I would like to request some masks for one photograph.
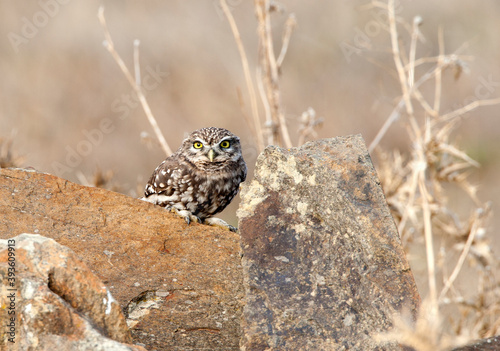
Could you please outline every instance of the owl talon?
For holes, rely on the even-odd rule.
[[[214,226],[225,229],[229,230],[229,231],[237,233],[238,231],[239,230],[235,227],[230,225],[223,220],[218,218],[212,217],[208,218],[206,218],[203,223],[209,225]]]
[[[183,218],[188,225],[192,222],[198,223],[202,223],[201,219],[197,216],[194,215],[190,212],[186,210],[180,210],[174,207],[170,206],[166,206],[165,209]]]
[[[184,219],[188,225],[192,222],[197,223],[202,223],[201,219],[200,218],[196,216],[191,214],[184,216],[181,214],[179,215],[184,217]]]

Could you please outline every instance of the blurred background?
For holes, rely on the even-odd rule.
[[[172,149],[176,149],[187,134],[200,127],[215,126],[226,128],[241,137],[245,158],[250,167],[250,180],[258,151],[242,113],[250,114],[249,101],[240,59],[233,35],[217,0],[123,1],[97,1],[42,0],[38,1],[0,1],[0,138],[12,141],[12,151],[23,157],[22,164],[82,184],[95,184],[95,175],[100,174],[105,187],[136,197],[140,196],[145,183],[154,169],[165,157],[129,84],[113,59],[103,45],[104,35],[97,17],[98,8],[102,5],[115,47],[131,70],[133,65],[133,41],[139,39],[141,72],[149,103],[161,129]],[[322,138],[361,133],[369,145],[398,101],[401,93],[393,62],[385,15],[370,5],[370,1],[352,0],[309,1],[285,0],[278,4],[281,10],[272,16],[276,52],[280,49],[283,26],[289,14],[294,12],[297,22],[281,72],[282,101],[293,142],[297,142],[300,115],[311,106],[324,121],[317,135]],[[443,76],[442,112],[451,111],[475,100],[500,98],[500,3],[496,0],[463,0],[419,1],[401,0],[396,3],[396,13],[410,23],[417,14],[423,19],[416,57],[431,57],[439,54],[438,32],[442,29],[445,54],[458,52],[465,61],[461,71],[447,69]],[[483,107],[468,113],[452,135],[463,150],[482,165],[471,174],[473,183],[479,185],[479,199],[492,200],[494,213],[500,213],[499,105]],[[240,31],[253,74],[258,60],[257,24],[252,1],[227,0]],[[407,150],[409,146],[405,120],[393,124],[379,146],[386,150]],[[220,217],[235,225],[237,200]],[[498,231],[500,220],[493,216],[491,231],[494,246],[499,249]],[[244,105],[240,104],[237,89],[242,93]]]

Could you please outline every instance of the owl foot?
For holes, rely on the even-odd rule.
[[[178,210],[178,209],[174,207],[173,207],[166,208],[166,209],[176,214],[184,219],[188,225],[192,222],[198,223],[202,223],[202,221],[199,217],[194,215],[190,212],[186,210]]]
[[[206,218],[203,223],[206,224],[229,230],[229,231],[236,232],[234,233],[238,232],[238,229],[228,224],[223,220],[218,218],[212,217],[208,218]]]

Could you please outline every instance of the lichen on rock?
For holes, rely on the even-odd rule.
[[[400,243],[398,234],[364,143],[360,135],[342,138],[328,139],[308,143],[299,148],[284,149],[272,146],[265,149],[258,158],[253,182],[243,186],[241,208],[248,210],[239,211],[241,241],[246,294],[243,323],[242,350],[268,349],[296,349],[375,350],[379,345],[369,336],[391,328],[392,313],[406,309],[415,314],[419,299],[414,280]],[[399,345],[384,345],[385,350],[400,350]]]

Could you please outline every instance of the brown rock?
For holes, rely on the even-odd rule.
[[[0,273],[3,278],[0,297],[1,306],[9,306],[1,312],[2,326],[10,326],[0,339],[0,345],[7,346],[11,349],[27,350],[31,349],[42,350],[145,350],[141,347],[122,344],[130,343],[132,339],[119,305],[104,285],[76,256],[72,251],[50,239],[37,235],[23,234],[0,242]]]
[[[306,143],[302,148],[283,149],[276,147],[267,147],[257,160],[254,180],[242,188],[242,202],[238,211],[243,252],[243,266],[245,279],[246,299],[242,329],[243,333],[241,345],[243,350],[370,350],[381,349],[370,336],[391,329],[392,313],[406,309],[415,315],[419,300],[417,289],[376,174],[362,139],[360,135]],[[400,350],[399,345],[383,345],[383,350]]]
[[[240,256],[239,236],[229,231],[195,223],[188,225],[183,220],[159,207],[146,202],[102,189],[81,186],[48,174],[16,169],[0,169],[0,238],[6,239],[25,232],[37,233],[51,238],[73,250],[106,285],[114,297],[127,312],[134,342],[144,344],[148,350],[192,350],[196,349],[225,350],[237,350],[239,346],[243,288]]]

